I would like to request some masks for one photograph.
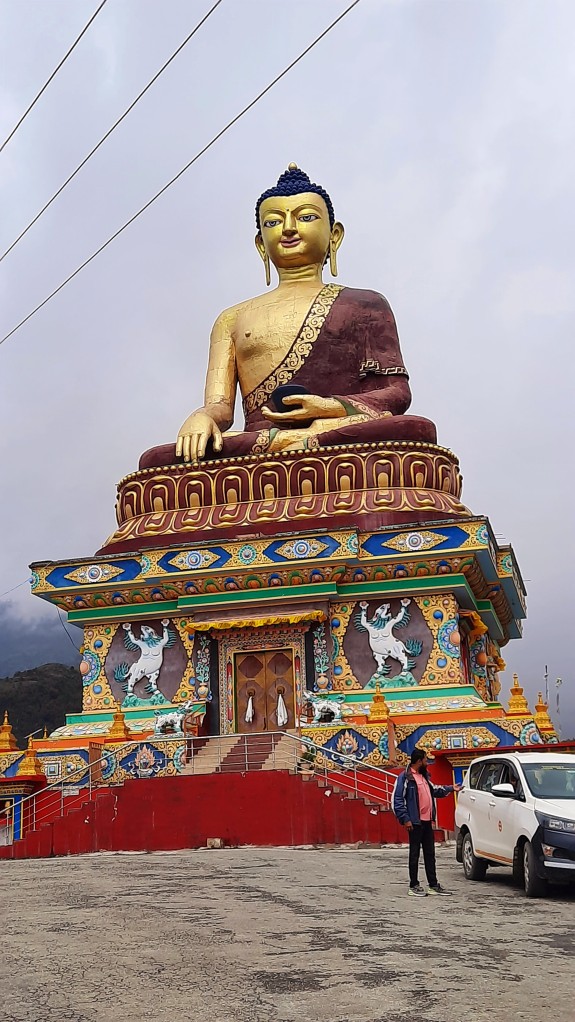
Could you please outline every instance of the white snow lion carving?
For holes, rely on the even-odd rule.
[[[114,672],[115,680],[123,684],[128,696],[132,694],[137,683],[144,678],[148,678],[147,690],[152,695],[159,693],[157,682],[163,663],[164,649],[172,647],[177,639],[174,631],[168,628],[169,620],[161,620],[163,632],[160,637],[151,626],[141,625],[141,637],[136,639],[130,623],[125,623],[121,626],[125,630],[124,643],[129,652],[140,651],[140,657],[129,667],[127,663],[120,663]]]
[[[369,636],[369,641],[373,656],[377,664],[378,672],[385,673],[386,667],[385,660],[391,657],[400,663],[402,672],[409,671],[412,662],[411,657],[421,652],[421,644],[417,642],[418,650],[416,650],[416,640],[408,641],[408,646],[393,635],[393,629],[404,627],[409,623],[410,617],[408,609],[411,600],[406,598],[401,600],[401,609],[395,617],[391,617],[389,604],[380,605],[376,610],[371,620],[367,619],[368,602],[360,603],[361,612],[355,616],[354,623],[358,630],[367,632]]]

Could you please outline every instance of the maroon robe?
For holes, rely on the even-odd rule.
[[[342,402],[348,415],[370,415],[369,420],[342,423],[338,428],[338,418],[333,418],[333,427],[315,436],[314,447],[389,440],[409,440],[436,443],[435,425],[427,419],[404,414],[411,402],[407,371],[403,363],[394,316],[386,299],[378,292],[326,285],[313,303],[292,346],[280,365],[253,391],[244,397],[245,432],[234,436],[224,436],[223,451],[217,455],[208,447],[206,458],[233,457],[266,450],[265,436],[278,430],[261,412],[276,387],[289,382],[306,387],[310,393],[325,397],[335,397]],[[152,448],[140,458],[140,469],[176,463],[175,444]]]

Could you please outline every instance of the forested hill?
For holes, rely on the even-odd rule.
[[[20,748],[24,747],[24,736],[46,726],[49,734],[56,728],[65,724],[66,714],[80,712],[82,705],[82,686],[81,675],[77,669],[56,663],[42,665],[30,670],[17,672],[12,677],[0,678],[0,723],[4,716],[4,711],[8,709],[9,719]]]

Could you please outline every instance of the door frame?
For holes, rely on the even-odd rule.
[[[298,728],[302,710],[304,681],[306,676],[305,634],[309,627],[308,622],[296,625],[284,626],[255,627],[247,629],[236,629],[218,634],[219,685],[220,691],[220,731],[222,735],[237,734],[236,727],[237,710],[234,668],[235,664],[235,654],[256,651],[270,652],[289,648],[293,652],[295,727]]]

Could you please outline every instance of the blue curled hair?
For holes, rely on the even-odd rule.
[[[264,191],[257,201],[255,210],[257,230],[261,232],[260,209],[263,200],[277,196],[291,196],[307,192],[319,195],[324,201],[328,211],[330,225],[332,229],[336,220],[332,201],[329,195],[322,186],[312,183],[308,175],[301,168],[291,168],[281,174],[277,182],[276,186]]]

